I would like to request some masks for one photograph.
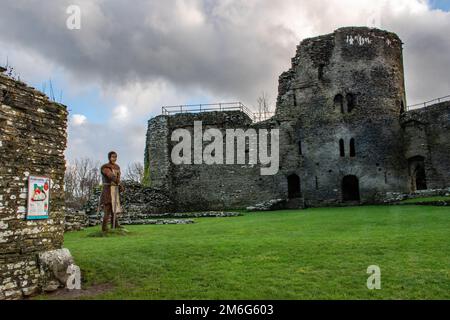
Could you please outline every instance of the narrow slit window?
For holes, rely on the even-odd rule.
[[[350,143],[350,157],[354,157],[356,156],[355,145],[355,139],[353,138],[351,138]]]
[[[301,140],[299,140],[298,145],[299,151],[299,155],[302,155],[302,144]]]
[[[318,68],[318,79],[321,80],[323,79],[324,68],[325,66],[324,64],[320,64]]]
[[[339,94],[335,96],[334,101],[334,107],[340,109],[342,114],[343,112],[344,114],[345,109],[344,111],[343,96],[340,94]]]
[[[339,140],[339,145],[340,155],[341,157],[345,157],[345,153],[344,140],[342,139]]]
[[[355,99],[353,95],[354,94],[349,93],[346,95],[347,105],[347,112],[349,113],[354,109],[355,105]]]

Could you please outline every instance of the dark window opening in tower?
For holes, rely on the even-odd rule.
[[[403,114],[405,111],[404,104],[403,100],[401,100],[400,114]]]
[[[334,107],[335,109],[338,108],[341,110],[341,114],[342,113],[346,112],[344,110],[343,96],[340,94],[339,94],[335,96],[334,101]]]
[[[297,103],[296,94],[294,90],[293,97],[293,102],[294,106],[297,106]]]
[[[318,79],[321,80],[323,79],[323,74],[325,65],[324,64],[320,64],[318,68]]]
[[[427,184],[425,166],[424,160],[426,159],[422,156],[416,156],[409,159],[408,158],[411,181],[411,187],[412,191],[421,190],[426,190],[427,188]]]
[[[356,156],[355,147],[355,139],[353,138],[351,138],[350,143],[350,157],[354,157]]]
[[[319,188],[318,178],[319,177],[315,176],[315,189],[318,190]]]
[[[344,140],[342,139],[340,139],[339,142],[340,155],[341,157],[345,157],[345,151]]]
[[[288,181],[288,198],[290,199],[297,198],[301,197],[300,180],[300,178],[295,174],[290,174],[287,179]]]
[[[299,155],[302,155],[302,145],[301,140],[298,141]]]
[[[352,175],[348,175],[343,178],[342,183],[342,198],[344,202],[351,201],[359,201],[360,199],[359,184],[358,178],[356,176]]]
[[[349,93],[346,95],[347,107],[347,112],[349,113],[354,109],[355,105],[355,100],[353,94]]]

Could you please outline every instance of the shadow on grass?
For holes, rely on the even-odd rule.
[[[124,228],[120,228],[118,229],[117,229],[105,231],[98,230],[87,234],[87,237],[101,238],[106,237],[117,237],[128,236],[132,234],[131,232]]]

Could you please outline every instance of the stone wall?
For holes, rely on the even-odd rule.
[[[161,115],[148,121],[148,127],[144,158],[145,172],[144,183],[147,185],[151,185],[157,188],[162,188],[166,190],[170,190],[170,163],[169,140],[170,139],[169,132],[168,116]]]
[[[401,118],[401,122],[404,129],[405,143],[405,155],[406,159],[412,159],[422,157],[425,165],[425,175],[427,188],[434,189],[444,188],[450,186],[450,101],[449,101],[406,112]]]
[[[0,233],[0,300],[18,298],[38,292],[44,285],[38,256],[44,252],[60,249],[63,243],[64,221],[64,199],[63,182],[65,167],[64,152],[66,145],[67,112],[65,106],[50,101],[46,96],[23,83],[10,78],[0,72]],[[27,198],[27,180],[29,175],[46,176],[51,177],[49,218],[44,220],[26,220]]]
[[[208,128],[215,128],[221,131],[225,142],[227,129],[270,129],[276,127],[276,123],[270,120],[263,123],[252,123],[251,119],[242,111],[216,111],[199,113],[182,113],[170,116],[163,115],[155,117],[149,121],[146,158],[149,164],[151,186],[162,188],[169,191],[177,211],[219,210],[243,208],[266,200],[284,197],[286,190],[279,185],[283,183],[278,176],[261,176],[260,171],[260,165],[248,165],[248,145],[246,149],[246,164],[214,164],[208,165],[202,164],[187,164],[173,165],[170,156],[173,148],[178,142],[171,142],[172,131],[179,129],[188,130],[193,138],[194,132],[194,121],[202,121],[202,135]],[[193,141],[192,140],[191,157],[193,163],[194,151]],[[223,148],[224,160],[226,152],[226,147],[224,142]],[[210,143],[204,142],[203,147]]]
[[[88,226],[89,225],[88,216],[87,216],[85,211],[83,210],[75,210],[67,208],[66,210],[65,217],[65,232],[72,231],[78,231],[82,230]]]

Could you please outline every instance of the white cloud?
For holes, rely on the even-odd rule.
[[[124,123],[128,122],[129,116],[129,110],[127,106],[123,105],[119,105],[113,109],[111,120],[113,124],[119,125],[123,125]]]
[[[204,16],[200,9],[199,1],[195,0],[191,1],[192,0],[176,0],[176,20],[181,21],[185,26],[190,27],[197,27],[203,24],[205,20]]]
[[[87,117],[85,115],[79,114],[73,114],[71,117],[71,123],[75,126],[79,126],[85,124],[87,120]]]

